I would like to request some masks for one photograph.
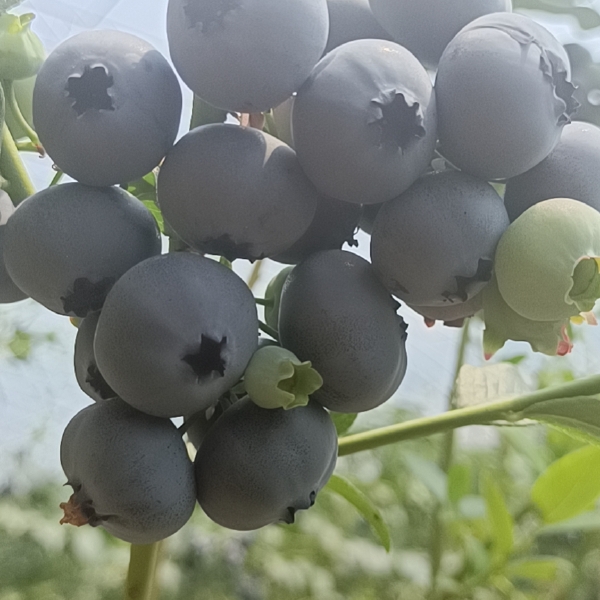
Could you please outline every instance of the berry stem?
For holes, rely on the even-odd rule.
[[[500,420],[508,420],[512,422],[519,420],[522,411],[538,403],[550,400],[600,394],[600,375],[594,375],[554,387],[546,388],[518,397],[450,411],[431,417],[425,417],[345,437],[339,440],[339,457],[403,441],[445,432],[468,425],[488,425]]]
[[[126,584],[125,596],[125,600],[153,600],[156,583],[156,571],[161,542],[147,545],[131,545],[130,560]]]
[[[19,204],[21,201],[35,193],[35,189],[27,171],[21,159],[15,142],[6,124],[3,125],[2,132],[2,142],[0,156],[0,173],[8,182],[5,191],[9,194],[15,205]]]
[[[252,270],[248,279],[247,284],[250,290],[254,290],[253,289],[259,279],[263,263],[262,260],[259,260],[254,263]]]
[[[45,156],[45,152],[36,133],[26,120],[22,113],[15,95],[14,86],[12,80],[2,80],[2,86],[5,92],[6,108],[10,112],[17,123],[26,134],[34,148],[41,156]]]
[[[266,324],[261,321],[259,321],[259,329],[261,330],[268,335],[272,337],[275,341],[279,341],[278,334],[278,332]]]

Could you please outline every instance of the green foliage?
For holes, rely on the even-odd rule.
[[[331,416],[337,431],[338,436],[345,435],[353,425],[358,415],[354,413],[342,413],[330,412],[330,416]]]
[[[390,550],[390,535],[389,530],[379,511],[373,505],[367,496],[362,492],[356,486],[346,479],[336,475],[332,475],[326,487],[330,490],[345,498],[349,503],[353,505],[371,526],[378,537],[380,542],[388,553]]]
[[[593,396],[553,400],[537,404],[524,411],[524,416],[549,424],[570,435],[587,443],[600,444],[600,398]]]
[[[591,508],[600,495],[600,448],[596,446],[586,446],[569,454],[552,464],[548,468],[536,481],[531,492],[531,497],[547,523],[553,523],[568,519],[577,515],[582,512]]]

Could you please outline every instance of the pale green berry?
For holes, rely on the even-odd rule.
[[[311,394],[320,389],[323,384],[323,380],[319,373],[313,368],[310,361],[300,361],[292,352],[278,346],[266,346],[256,351],[246,369],[244,377],[246,391],[254,403],[263,408],[270,409],[282,408],[287,409],[307,405]]]
[[[500,293],[510,308],[523,317],[537,321],[560,321],[591,310],[600,295],[600,277],[597,258],[600,254],[600,212],[577,200],[560,198],[543,201],[529,208],[510,225],[500,240],[495,254],[495,270]]]

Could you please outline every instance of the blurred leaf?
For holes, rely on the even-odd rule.
[[[590,443],[600,444],[600,398],[594,396],[580,397],[552,400],[536,404],[523,412],[523,416],[551,425],[575,438]]]
[[[471,491],[472,480],[471,469],[468,465],[455,463],[449,468],[447,483],[448,481],[448,496],[451,503],[456,504],[464,497],[468,495]]]
[[[538,372],[538,388],[542,389],[545,388],[555,386],[574,381],[576,377],[571,369],[564,369],[550,368],[546,370],[542,370]]]
[[[0,14],[6,12],[11,9],[16,7],[21,4],[24,0],[0,0]]]
[[[504,362],[496,364],[486,365],[482,367],[474,367],[470,365],[465,365],[461,368],[456,384],[456,400],[458,408],[482,404],[508,397],[521,395],[532,391],[532,387],[527,384],[521,376],[517,366]]]
[[[539,557],[526,558],[513,561],[507,564],[505,568],[505,575],[512,579],[525,579],[540,582],[551,582],[569,575],[573,569],[573,564],[561,558],[552,556],[537,556]]]
[[[487,511],[487,517],[491,527],[493,555],[495,560],[500,563],[506,560],[512,551],[514,543],[514,534],[513,536],[514,523],[513,519],[507,507],[501,490],[490,474],[486,474],[483,478],[482,485],[482,494],[485,500]]]
[[[390,533],[387,525],[384,521],[378,509],[374,507],[369,498],[351,482],[346,479],[336,475],[332,475],[326,487],[326,488],[340,495],[353,505],[373,529],[383,547],[389,552],[391,544]]]
[[[503,362],[515,365],[519,365],[522,362],[527,358],[527,355],[516,355],[516,356],[509,358],[503,360]]]
[[[438,464],[430,460],[424,458],[416,454],[408,453],[404,453],[403,458],[404,462],[415,478],[420,480],[435,497],[439,503],[444,503],[447,501],[447,477]]]
[[[31,335],[18,329],[8,344],[8,346],[15,358],[22,360],[26,360],[30,354],[31,348]]]
[[[540,510],[544,520],[548,523],[553,523],[571,518],[588,509],[600,495],[600,447],[593,445],[589,445],[566,455],[549,466],[539,477],[534,484],[531,493],[531,498]]]
[[[460,499],[458,506],[459,513],[466,519],[473,520],[482,519],[486,517],[486,504],[484,499],[480,496],[469,494]]]
[[[351,413],[338,413],[332,411],[329,413],[334,423],[338,437],[345,435],[354,423],[358,415]]]
[[[600,512],[596,511],[590,511],[576,516],[568,520],[546,525],[538,531],[538,535],[553,535],[562,533],[566,533],[578,531],[596,531],[600,530]]]

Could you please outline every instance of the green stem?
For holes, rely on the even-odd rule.
[[[16,141],[15,143],[17,148],[19,152],[32,152],[39,153],[39,148],[29,141],[23,142]]]
[[[438,578],[443,550],[444,526],[441,503],[436,503],[433,511],[429,550],[431,569],[431,581],[430,598],[436,598]],[[469,340],[469,331],[470,319],[467,319],[463,326],[458,349],[451,389],[448,396],[447,407],[449,411],[456,410],[456,396],[458,376],[465,360],[465,355]],[[454,445],[454,429],[445,433],[443,441],[439,465],[441,470],[447,475],[452,464]]]
[[[273,300],[269,300],[261,298],[255,298],[255,303],[258,305],[268,307],[273,306],[274,303]]]
[[[249,289],[252,290],[256,284],[260,276],[261,271],[263,263],[262,260],[259,260],[254,263],[253,268],[247,282]]]
[[[0,156],[0,174],[7,180],[8,184],[5,190],[10,196],[15,205],[19,204],[21,201],[35,193],[35,189],[20,156],[14,140],[6,124],[3,125],[2,132],[2,142]]]
[[[278,333],[277,331],[261,321],[259,321],[259,329],[277,341],[279,340]]]
[[[5,93],[6,107],[10,112],[17,123],[26,134],[38,152],[43,156],[45,152],[36,133],[26,120],[22,113],[15,95],[14,86],[12,80],[2,80],[2,86]]]
[[[156,569],[160,546],[160,542],[147,545],[131,545],[129,568],[127,578],[125,594],[125,600],[152,600],[154,595],[153,591],[155,587]]]
[[[49,185],[49,187],[55,186],[56,185],[60,182],[64,175],[64,172],[60,170],[59,169],[53,177]]]
[[[339,457],[407,440],[446,432],[463,426],[480,424],[485,425],[500,420],[516,421],[521,419],[521,412],[529,407],[541,402],[557,399],[600,394],[600,375],[594,375],[558,386],[543,389],[518,397],[450,411],[430,417],[425,417],[386,427],[344,437],[339,440]]]

